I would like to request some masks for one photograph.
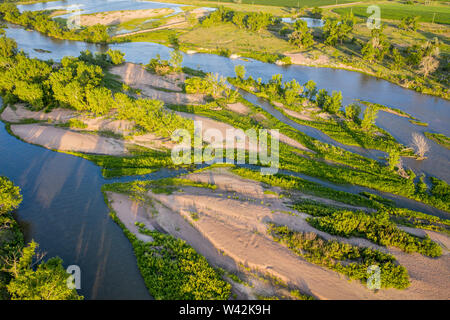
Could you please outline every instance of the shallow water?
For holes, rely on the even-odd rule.
[[[322,27],[324,26],[324,20],[320,19],[305,17],[300,17],[299,19],[304,21],[307,23],[307,27],[311,28]],[[293,18],[282,18],[282,21],[286,23],[295,23],[295,21],[298,19]]]
[[[133,180],[132,178],[113,179],[109,180],[102,177],[100,168],[88,160],[62,153],[55,152],[44,148],[23,142],[9,134],[5,129],[4,123],[0,121],[0,175],[7,177],[22,189],[23,201],[17,212],[18,221],[23,228],[27,240],[33,239],[40,244],[40,250],[47,253],[47,257],[60,256],[64,261],[64,266],[77,265],[81,268],[81,289],[79,293],[90,299],[151,299],[138,269],[131,244],[120,229],[109,216],[109,209],[105,203],[101,189],[103,184],[119,181],[123,182]],[[163,169],[162,171],[146,176],[147,179],[156,179],[175,175],[180,173]]]

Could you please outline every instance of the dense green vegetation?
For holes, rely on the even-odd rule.
[[[261,12],[256,13],[254,12],[249,13],[233,11],[224,7],[220,7],[202,20],[202,26],[207,27],[212,26],[216,24],[226,22],[230,22],[234,24],[238,27],[247,29],[251,31],[256,31],[258,32],[272,24],[277,23],[273,15],[267,13]]]
[[[79,300],[84,298],[78,295],[75,289],[68,288],[67,281],[69,275],[63,267],[61,258],[51,258],[45,262],[33,261],[38,256],[36,250],[38,246],[33,240],[25,248],[23,235],[15,219],[12,214],[13,210],[18,208],[22,200],[19,187],[15,186],[9,179],[0,176],[0,300],[14,299],[15,300]]]
[[[387,132],[378,127],[374,123],[376,118],[377,108],[375,104],[371,104],[367,107],[362,120],[359,119],[360,108],[356,105],[348,105],[342,112],[342,96],[340,92],[333,91],[331,95],[324,89],[317,90],[315,83],[313,81],[309,81],[302,86],[294,79],[288,82],[282,82],[282,74],[277,74],[267,83],[263,83],[259,80],[255,80],[251,77],[245,79],[238,77],[228,79],[230,83],[255,95],[269,100],[275,108],[281,112],[290,119],[301,124],[311,126],[320,130],[328,135],[332,138],[344,144],[359,146],[364,148],[388,151],[395,149],[400,151],[406,148],[401,145]],[[313,112],[308,111],[308,113],[314,120],[305,120],[288,114],[277,104],[280,103],[287,108],[297,112],[303,112],[308,107],[319,107],[321,110]],[[319,115],[323,111],[330,115],[327,119]],[[404,154],[410,154],[405,149]]]
[[[387,288],[406,289],[409,285],[409,277],[406,268],[397,264],[395,258],[391,255],[369,248],[362,248],[348,244],[330,240],[330,241],[325,240],[313,233],[303,233],[290,230],[285,226],[269,225],[268,231],[275,240],[285,245],[295,253],[300,256],[313,263],[324,266],[345,275],[351,279],[359,280],[364,283],[369,279],[368,268],[372,265],[378,265],[381,271],[381,288]]]
[[[24,239],[17,222],[12,215],[11,211],[18,207],[22,201],[22,198],[19,187],[15,186],[9,179],[0,176],[0,300],[9,299],[10,295],[7,289],[7,285],[11,280],[11,274],[5,270],[5,261],[16,252],[20,251],[23,246]]]
[[[402,195],[415,200],[423,202],[449,212],[448,204],[438,195],[418,191],[414,182],[415,174],[408,169],[408,180],[396,174],[387,166],[383,166],[377,162],[318,141],[309,137],[303,133],[279,121],[263,109],[248,102],[240,97],[235,100],[241,102],[250,108],[254,114],[260,114],[264,117],[245,117],[229,110],[226,105],[228,101],[220,99],[204,105],[194,106],[167,106],[173,110],[186,112],[204,116],[223,122],[244,130],[262,127],[281,130],[280,132],[301,143],[315,152],[316,154],[301,152],[296,148],[280,143],[280,168],[316,177],[340,184],[345,183],[359,185],[391,193]],[[325,163],[324,160],[330,160],[337,165],[332,165]]]
[[[262,182],[272,186],[276,186],[288,190],[298,190],[304,193],[313,195],[333,200],[352,205],[374,208],[378,207],[379,203],[362,196],[332,189],[310,181],[297,177],[284,174],[266,175],[262,175],[257,171],[244,168],[233,168],[232,172],[242,177]]]
[[[159,180],[141,181],[139,180],[126,183],[113,183],[104,186],[103,191],[112,191],[118,193],[128,194],[132,199],[143,202],[148,202],[147,200],[146,193],[150,190],[154,193],[160,193],[171,194],[176,191],[180,191],[183,187],[190,186],[188,187],[206,188],[214,190],[216,189],[216,185],[197,182],[188,179],[178,178],[164,178]]]
[[[314,227],[327,233],[346,237],[357,236],[366,238],[378,244],[386,246],[393,246],[398,247],[404,251],[410,253],[415,251],[428,256],[435,257],[442,255],[442,250],[440,246],[428,238],[423,239],[413,236],[398,228],[394,223],[389,220],[389,215],[382,211],[370,214],[359,211],[356,212],[352,211],[340,210],[328,215],[320,217],[308,219],[308,222]]]
[[[450,149],[450,138],[442,134],[426,132],[424,133],[426,137],[445,147],[448,149]]]
[[[200,255],[190,246],[184,241],[159,232],[146,229],[142,224],[137,224],[141,233],[150,236],[153,241],[147,242],[140,240],[124,226],[113,211],[111,215],[114,221],[119,224],[132,244],[137,258],[138,265],[147,287],[150,293],[155,299],[178,300],[203,300],[228,299],[231,294],[231,286],[223,280],[221,278],[218,272],[209,265],[205,258]]]
[[[438,217],[411,210],[404,208],[398,208],[392,203],[386,199],[370,194],[361,193],[361,195],[369,197],[372,201],[370,203],[372,208],[376,208],[380,216],[385,217],[387,214],[392,222],[410,227],[431,230],[446,233],[450,233],[450,220],[442,219]],[[350,209],[339,206],[328,205],[311,200],[296,200],[292,208],[300,212],[304,212],[316,217],[321,217],[330,216],[336,212]],[[364,205],[362,202],[360,206]],[[340,202],[344,202],[341,199]]]
[[[80,57],[63,57],[60,65],[52,66],[52,62],[29,58],[22,52],[17,53],[17,46],[14,40],[1,36],[0,41],[0,68],[2,72],[0,79],[0,90],[4,97],[4,104],[20,101],[27,102],[34,110],[50,109],[56,107],[70,108],[96,116],[106,115],[112,113],[117,119],[134,121],[137,132],[151,132],[164,137],[170,137],[173,131],[180,128],[193,129],[193,122],[165,110],[161,101],[146,99],[136,99],[121,92],[114,92],[107,87],[109,83],[104,70],[111,65],[123,62],[123,54],[115,50],[110,50],[103,54],[92,55],[89,51],[82,52]]]
[[[33,259],[36,254],[36,250],[38,246],[33,240],[23,250],[21,256],[17,262],[10,268],[13,278],[7,286],[8,291],[11,295],[11,299],[16,300],[81,300],[84,298],[78,295],[75,289],[71,289],[67,286],[67,282],[69,275],[63,267],[61,258],[52,258],[45,262],[40,263],[37,267],[34,267]]]
[[[148,174],[162,168],[176,168],[171,158],[171,153],[167,151],[159,151],[148,149],[144,150],[137,150],[130,156],[119,157],[106,155],[98,155],[67,152],[89,160],[102,167],[102,175],[108,178],[130,175],[141,175]]]
[[[217,271],[210,267],[206,259],[195,252],[195,250],[183,241],[155,231],[151,231],[144,228],[140,228],[140,232],[152,237],[153,241],[148,243],[144,243],[140,241],[133,243],[138,261],[138,265],[151,294],[157,299],[168,299],[201,300],[228,299],[230,296],[231,286],[221,279]]]

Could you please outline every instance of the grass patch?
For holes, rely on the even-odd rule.
[[[297,48],[266,30],[262,30],[260,33],[256,32],[250,32],[240,28],[230,23],[222,23],[209,27],[200,27],[183,34],[179,38],[183,46],[196,48],[199,47],[205,49],[201,51],[209,51],[215,53],[220,53],[215,51],[225,50],[233,53],[252,58],[259,58],[255,55],[269,54],[278,56],[283,54],[283,52],[296,50]]]
[[[424,133],[426,137],[443,146],[448,149],[450,149],[450,138],[444,135],[445,134],[433,133],[426,132]]]
[[[149,242],[144,242],[140,240],[125,227],[114,212],[111,212],[112,219],[121,227],[133,246],[139,268],[150,294],[157,300],[224,300],[229,299],[231,292],[231,286],[222,279],[218,271],[211,267],[203,256],[199,255],[195,250],[184,241],[156,231],[151,231],[139,225],[139,232],[152,237],[153,241]]]
[[[381,8],[381,19],[400,20],[405,17],[409,17],[418,16],[420,22],[433,22],[433,16],[435,16],[434,21],[435,23],[444,24],[450,24],[450,6],[446,5],[432,5],[411,4],[389,3],[376,4]],[[350,6],[343,8],[337,8],[332,10],[332,11],[342,15],[352,11],[356,17],[367,18],[370,14],[367,13],[367,9],[368,5],[358,5],[356,6]]]
[[[407,120],[411,123],[416,125],[423,126],[427,127],[428,125],[428,123],[423,122],[416,120],[409,119],[411,120]]]

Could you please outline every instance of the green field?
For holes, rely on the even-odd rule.
[[[251,52],[252,51],[258,52],[279,53],[295,50],[296,47],[266,30],[264,30],[259,33],[253,33],[239,28],[232,24],[220,24],[207,28],[201,27],[179,36],[181,41],[184,45],[190,45],[210,49],[214,49],[218,48],[230,50],[233,53]]]
[[[356,0],[337,0],[339,1],[333,0],[242,0],[241,3],[244,4],[267,5],[268,6],[291,7],[296,7],[300,8],[305,7],[315,7],[328,5],[343,4],[345,3],[360,2]],[[231,0],[205,0],[211,2],[221,3],[236,2]]]
[[[400,20],[405,17],[410,16],[416,16],[420,17],[419,22],[432,22],[434,17],[434,22],[441,24],[450,24],[450,6],[446,5],[431,6],[419,5],[417,4],[411,5],[395,3],[394,4],[385,3],[377,5],[381,8],[381,19],[396,20]],[[351,6],[333,9],[332,11],[339,14],[345,14],[351,10],[357,17],[366,18],[370,15],[366,12],[368,5],[357,5],[355,6]]]

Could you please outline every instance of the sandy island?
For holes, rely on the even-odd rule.
[[[65,151],[75,151],[84,153],[88,153],[108,155],[124,155],[128,153],[124,143],[120,140],[89,134],[85,134],[51,126],[35,124],[25,124],[23,125],[12,125],[11,128],[12,132],[27,142],[40,145],[46,148],[51,149]]]
[[[165,16],[173,13],[174,9],[164,8],[160,8],[158,9],[153,9],[131,10],[112,11],[81,15],[80,18],[80,24],[86,26],[91,26],[96,24],[109,25],[115,25],[126,22],[131,20],[145,18],[151,18],[161,16]]]
[[[268,194],[260,183],[238,177],[223,168],[217,168],[184,177],[195,181],[211,183],[217,185],[217,190],[189,187],[182,187],[182,191],[166,194],[155,194],[149,191],[147,195],[155,203],[152,208],[136,204],[126,196],[113,193],[107,193],[112,205],[121,220],[133,233],[138,231],[133,227],[134,221],[144,222],[149,227],[164,231],[185,240],[207,259],[213,265],[232,270],[239,264],[270,274],[320,299],[448,299],[450,295],[450,280],[441,276],[450,270],[450,259],[448,250],[444,248],[444,254],[440,258],[434,259],[417,254],[407,254],[395,249],[380,247],[364,239],[335,237],[315,229],[305,221],[307,214],[298,212],[294,215],[284,213],[293,210],[288,207],[289,200],[281,199],[276,195],[282,190],[273,187],[268,189],[274,194]],[[310,263],[295,255],[282,245],[272,240],[266,233],[266,221],[287,225],[293,230],[305,232],[314,232],[327,239],[334,239],[362,246],[370,246],[395,255],[401,264],[409,270],[411,285],[407,290],[388,289],[373,293],[357,281],[349,281],[337,273]],[[425,231],[434,240],[448,244],[448,237],[434,232]],[[198,218],[194,219],[191,214],[195,212]],[[216,252],[224,253],[219,256]],[[296,197],[303,196],[299,193]]]

